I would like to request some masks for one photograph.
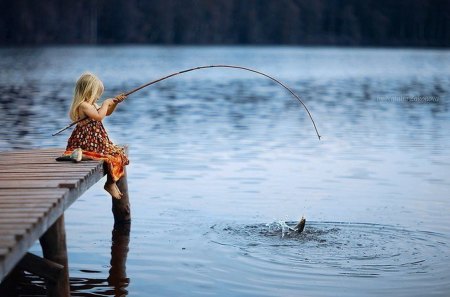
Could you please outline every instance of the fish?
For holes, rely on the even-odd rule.
[[[302,233],[304,230],[306,222],[306,220],[302,215],[302,217],[299,222],[294,228],[294,230],[298,233]]]
[[[302,217],[295,227],[289,227],[289,229],[291,232],[302,233],[304,230],[306,224],[306,220],[303,215]]]

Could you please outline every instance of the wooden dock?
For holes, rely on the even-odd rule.
[[[48,296],[70,296],[68,272],[68,263],[64,223],[64,211],[89,188],[105,175],[103,161],[84,161],[79,163],[67,162],[58,162],[54,159],[62,154],[63,149],[41,149],[6,152],[0,152],[0,282],[4,279],[17,265],[26,270],[46,278]],[[129,223],[130,217],[126,175],[117,184],[126,195],[123,200],[113,201],[113,212],[116,223]],[[44,260],[28,253],[29,248],[39,239],[43,250]]]

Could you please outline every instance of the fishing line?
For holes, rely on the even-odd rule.
[[[188,69],[173,73],[149,82],[134,89],[128,92],[124,93],[125,96],[128,96],[142,89],[159,82],[178,75],[197,70],[211,68],[228,68],[239,69],[252,72],[263,76],[275,82],[280,85],[287,90],[299,101],[304,108],[308,114],[311,120],[317,135],[320,141],[321,136],[320,136],[314,120],[309,110],[299,96],[294,93],[291,89],[281,82],[273,77],[269,75],[259,71],[245,67],[241,66],[229,65],[210,65],[206,66],[200,66]],[[69,128],[82,121],[89,117],[85,117],[81,119],[72,123],[51,135],[53,136],[57,135]]]

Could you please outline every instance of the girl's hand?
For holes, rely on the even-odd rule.
[[[113,98],[114,103],[117,104],[122,102],[126,97],[126,95],[122,93],[122,94],[117,95],[115,98]]]
[[[104,104],[106,104],[108,106],[115,104],[115,102],[113,98],[107,98],[109,99],[105,99],[103,103]]]

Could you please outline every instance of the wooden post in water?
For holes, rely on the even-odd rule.
[[[116,183],[119,189],[123,195],[121,199],[112,198],[112,210],[114,218],[115,225],[127,224],[131,223],[131,215],[129,197],[128,192],[127,173],[125,168],[125,173]]]
[[[127,224],[131,224],[131,214],[129,198],[128,190],[127,175],[127,171],[125,166],[124,170],[124,174],[116,183],[119,189],[123,195],[121,199],[116,199],[112,198],[112,210],[114,218],[115,226],[120,225]],[[124,149],[126,154],[128,155],[128,146],[125,146]]]
[[[64,214],[62,214],[50,228],[41,236],[40,241],[42,248],[44,258],[62,265],[64,267],[57,281],[47,280],[47,297],[70,297],[70,288],[68,268],[68,261],[64,220]]]

